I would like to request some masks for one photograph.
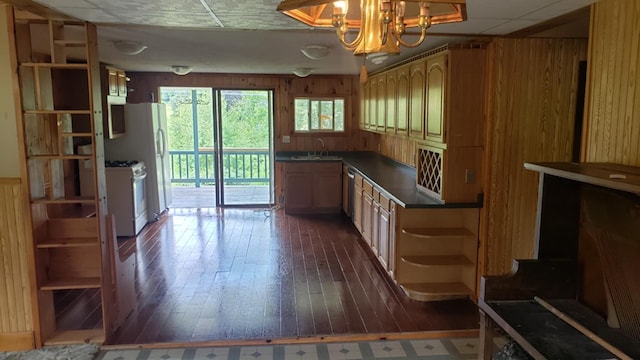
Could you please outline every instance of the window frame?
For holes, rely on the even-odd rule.
[[[312,96],[302,95],[302,96],[293,96],[293,133],[298,135],[319,133],[326,134],[346,134],[347,130],[347,123],[346,119],[347,109],[347,96]],[[332,109],[333,115],[331,119],[332,129],[312,129],[312,122],[311,111],[314,101],[319,105],[318,112],[321,115],[322,103],[327,101],[332,101]],[[296,128],[297,122],[296,115],[296,102],[301,99],[306,99],[308,108],[307,111],[308,116],[307,123],[309,130],[300,130]],[[335,130],[336,118],[336,101],[342,101],[342,130]],[[316,119],[320,122],[317,125],[321,127],[322,121],[321,119]]]

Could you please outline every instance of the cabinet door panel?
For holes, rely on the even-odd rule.
[[[354,205],[353,211],[354,209],[353,220],[354,224],[358,231],[362,233],[363,229],[362,223],[363,211],[363,204],[362,187],[358,185],[357,180],[354,189]]]
[[[386,81],[386,108],[385,131],[390,133],[394,133],[396,128],[397,108],[396,104],[397,96],[396,71],[391,71],[387,74]]]
[[[376,98],[377,105],[376,118],[376,131],[385,131],[386,103],[386,75],[382,74],[382,75],[378,77],[377,83]]]
[[[335,209],[338,213],[341,206],[342,194],[342,182],[340,173],[320,173],[315,175],[312,179],[314,192],[313,201],[314,208],[319,209],[327,209],[325,210]]]
[[[445,130],[445,126],[444,122],[445,116],[446,73],[446,55],[441,55],[427,60],[426,86],[425,113],[426,126],[425,131],[425,139],[441,142],[444,142]]]
[[[425,62],[421,61],[411,65],[410,70],[410,91],[409,114],[409,136],[417,138],[423,138],[424,110],[425,84]]]
[[[378,231],[378,257],[385,270],[389,271],[389,229],[389,212],[382,207],[379,208]]]
[[[397,81],[396,104],[397,108],[396,127],[396,133],[406,135],[408,131],[409,109],[409,104],[410,100],[409,97],[410,93],[409,72],[409,66],[404,66],[399,68],[397,74]]]
[[[313,205],[313,177],[308,173],[291,173],[286,175],[285,180],[286,197],[285,200],[285,209],[287,213],[293,213],[303,211],[309,211]]]

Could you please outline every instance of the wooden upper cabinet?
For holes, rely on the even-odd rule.
[[[410,76],[409,81],[410,87],[409,96],[409,136],[422,139],[424,130],[424,110],[425,88],[425,60],[420,60],[410,64]]]
[[[486,50],[480,45],[448,45],[431,51],[408,63],[372,76],[367,84],[360,87],[363,94],[363,128],[371,131],[393,133],[410,137],[441,148],[452,146],[484,146],[485,106]]]
[[[376,94],[377,111],[376,112],[376,122],[375,127],[376,131],[385,131],[386,105],[386,74],[382,74],[377,77],[376,86],[377,87]]]
[[[402,134],[406,135],[408,131],[409,107],[409,94],[410,90],[409,77],[410,66],[408,65],[397,68],[396,81],[397,90],[396,93],[396,119],[395,126],[397,134]]]
[[[104,95],[117,96],[122,96],[126,97],[127,93],[126,75],[124,71],[120,69],[114,68],[106,65],[105,69],[107,73],[107,85],[108,93]]]
[[[360,117],[359,128],[363,130],[367,128],[364,124],[367,124],[367,119],[369,115],[369,87],[365,85],[360,87]]]
[[[426,62],[426,74],[425,114],[425,132],[424,130],[425,139],[438,142],[445,142],[445,101],[447,74],[447,53],[428,58]]]
[[[397,108],[396,104],[397,100],[397,86],[396,79],[397,71],[393,70],[394,71],[389,71],[386,75],[386,90],[385,95],[386,99],[385,131],[390,133],[394,133],[396,128]]]
[[[118,76],[117,69],[112,68],[107,66],[106,70],[108,75],[108,95],[118,96],[119,89],[118,86]]]
[[[377,92],[377,77],[373,77],[369,79],[366,85],[369,89],[368,95],[369,101],[369,106],[368,117],[365,121],[365,127],[371,130],[375,130],[377,122],[377,99],[378,101]]]

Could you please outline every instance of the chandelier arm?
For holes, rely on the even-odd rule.
[[[396,39],[398,43],[404,47],[409,48],[413,48],[419,46],[424,40],[426,36],[426,28],[422,28],[420,38],[414,43],[409,43],[404,41],[401,36],[399,36],[394,30],[394,34]]]
[[[363,36],[364,36],[362,31],[360,30],[357,35],[355,39],[351,42],[350,43],[345,40],[345,36],[346,32],[341,32],[338,28],[337,32],[338,38],[342,45],[348,50],[355,50],[355,49],[362,40]]]

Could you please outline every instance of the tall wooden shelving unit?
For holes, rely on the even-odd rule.
[[[29,17],[16,19],[16,40],[26,152],[25,162],[28,167],[35,257],[38,312],[35,317],[36,346],[87,342],[100,343],[107,342],[111,327],[112,288],[110,250],[106,234],[106,189],[104,175],[102,120],[99,65],[97,55],[97,35],[95,26],[86,22],[56,21]],[[97,321],[85,322],[100,325],[83,325],[81,321],[73,326],[59,322],[63,310],[56,308],[55,299],[71,292],[81,294],[90,293],[93,299],[99,299],[100,319],[90,314]],[[78,175],[79,166],[94,170],[95,197],[80,197]],[[89,145],[91,152],[78,150],[81,145]]]

